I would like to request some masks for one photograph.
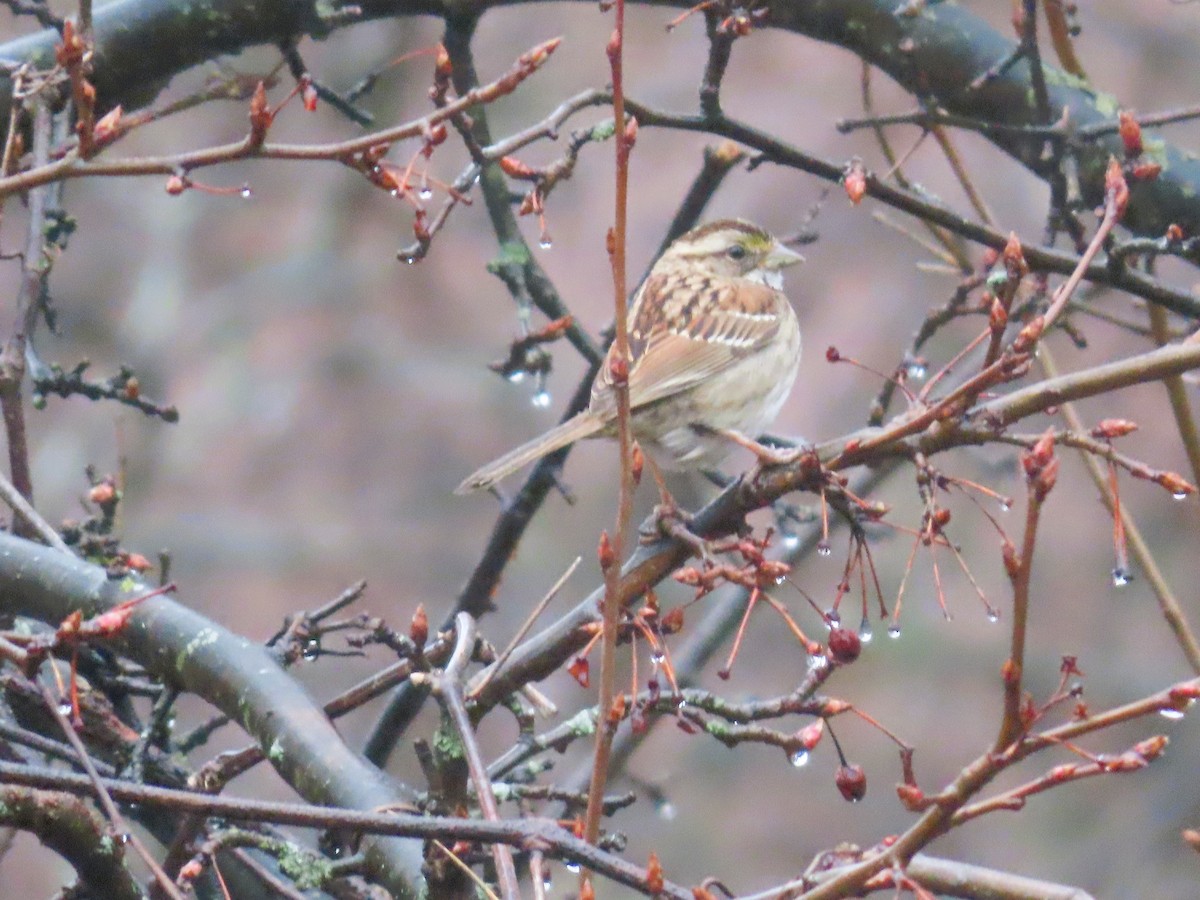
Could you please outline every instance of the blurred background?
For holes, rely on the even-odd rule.
[[[411,242],[410,210],[348,169],[325,163],[244,163],[198,173],[207,184],[252,185],[253,198],[166,194],[162,178],[69,183],[65,203],[80,227],[50,279],[62,333],[37,339],[39,354],[66,367],[88,357],[98,378],[132,364],[146,396],[179,406],[181,421],[171,427],[113,406],[55,399],[32,419],[37,507],[52,521],[81,515],[85,465],[125,475],[122,529],[128,547],[149,556],[169,548],[182,601],[250,637],[268,638],[289,612],[317,607],[362,577],[370,584],[363,608],[402,628],[419,603],[439,622],[474,566],[498,509],[491,496],[453,497],[450,491],[471,469],[555,423],[584,368],[568,345],[555,345],[549,409],[534,406],[531,381],[515,386],[486,369],[519,333],[511,297],[484,266],[498,251],[481,202],[456,209],[423,263],[404,266],[395,251]],[[629,834],[632,859],[657,851],[670,878],[689,885],[715,874],[735,891],[763,890],[801,872],[814,854],[843,840],[869,845],[912,822],[892,791],[900,776],[895,747],[860,720],[834,722],[839,739],[870,779],[865,801],[845,804],[832,783],[838,758],[827,740],[799,770],[778,750],[725,747],[662,722],[631,761],[631,776],[664,792],[670,806],[643,801],[608,824]],[[929,308],[950,298],[956,279],[916,267],[931,258],[911,240],[814,178],[769,165],[734,172],[712,201],[711,217],[739,215],[784,235],[811,224],[820,236],[787,282],[805,331],[806,358],[777,432],[823,441],[862,425],[879,382],[868,374],[824,361],[827,346],[889,372]],[[958,830],[930,848],[931,853],[1077,885],[1105,898],[1194,896],[1199,863],[1178,830],[1200,824],[1197,726],[1193,719],[1142,723],[1084,743],[1092,750],[1118,752],[1155,730],[1172,736],[1172,748],[1147,772],[1080,783]],[[878,639],[828,686],[916,746],[916,773],[927,793],[939,789],[992,741],[997,725],[1009,603],[995,532],[969,502],[953,503],[952,535],[1002,620],[995,626],[948,553],[938,554],[952,621],[939,612],[928,551],[916,554],[898,640]],[[1077,457],[1068,456],[1048,507],[1036,566],[1027,682],[1039,699],[1055,688],[1061,655],[1078,655],[1093,710],[1130,701],[1190,674],[1143,578],[1114,589],[1111,525]],[[764,28],[736,44],[723,96],[725,110],[822,157],[887,168],[868,133],[839,135],[835,120],[859,115],[860,61],[846,51]],[[547,615],[566,610],[600,583],[593,548],[615,514],[615,450],[599,441],[572,452],[564,474],[579,502],[551,498],[529,530],[500,588],[483,632],[501,646],[576,555],[585,561]],[[1200,95],[1200,24],[1191,4],[1089,5],[1077,47],[1096,87],[1141,113],[1193,104]],[[494,137],[537,122],[572,92],[606,84],[609,23],[592,5],[540,4],[488,12],[473,44],[481,79],[496,77],[534,43],[562,34],[563,47],[519,92],[488,108]],[[602,239],[612,217],[612,147],[588,145],[573,179],[557,187],[546,208],[552,247],[539,249],[537,221],[526,220],[526,237],[580,323],[595,336],[611,317],[610,273]],[[707,47],[699,15],[667,35],[674,9],[629,9],[627,93],[663,109],[693,110]],[[631,163],[630,277],[647,266],[701,160],[704,137],[642,128]],[[319,80],[343,90],[392,58],[439,41],[439,21],[415,18],[350,27],[299,49]],[[1175,503],[1161,488],[1125,479],[1122,493],[1194,623],[1198,618],[1197,500]],[[1042,234],[1048,189],[973,134],[954,138],[1000,225],[1033,242]],[[759,610],[730,682],[703,681],[737,700],[789,692],[804,669],[804,654],[766,609]],[[1125,416],[1142,426],[1121,448],[1157,467],[1186,471],[1162,387],[1152,385],[1081,405],[1086,421]],[[246,104],[217,102],[130,135],[111,156],[163,153],[235,140],[246,132]],[[387,72],[363,103],[383,126],[426,112],[433,60],[422,55]],[[962,452],[937,460],[942,469],[1019,498],[1003,525],[1019,534],[1023,491],[1012,452]],[[9,896],[45,896],[69,875],[25,836],[0,869]],[[1087,349],[1053,338],[1059,364],[1073,370],[1148,348],[1146,340],[1077,316]],[[313,143],[359,133],[326,104],[311,116],[295,105],[279,118],[272,137]],[[380,652],[363,659],[321,659],[298,670],[325,699],[387,662]],[[932,141],[909,161],[907,174],[957,210],[969,209]],[[835,536],[833,557],[803,559],[794,580],[827,605],[845,563],[844,535]],[[889,605],[897,592],[912,538],[881,531],[873,546]],[[916,528],[921,510],[912,477],[899,475],[879,493],[897,524]],[[563,672],[541,685],[568,715],[594,700]],[[934,369],[978,332],[976,319],[947,330],[927,354]],[[450,182],[466,162],[453,137],[431,159],[430,174]],[[879,112],[909,111],[914,102],[878,72],[873,79]],[[279,54],[266,48],[218,64],[248,75],[271,71]],[[22,209],[10,202],[0,235],[5,253],[23,241]],[[512,721],[493,715],[483,729],[491,753],[514,739]],[[788,585],[777,593],[809,631],[821,632],[818,618]],[[214,65],[177,78],[159,102],[189,94],[217,69]],[[360,746],[377,706],[340,721],[348,742]],[[1125,297],[1098,293],[1095,304],[1141,321],[1145,314]],[[257,770],[231,791],[286,797]],[[563,141],[523,150],[522,160],[542,166],[563,152]],[[407,743],[392,758],[396,776],[422,781]],[[676,490],[693,507],[713,494],[709,485],[682,480]],[[1009,4],[970,4],[1008,34]],[[1199,126],[1184,123],[1165,132],[1180,147],[1196,146]],[[17,265],[0,266],[0,297],[16,297]],[[183,704],[180,728],[208,715],[199,703]],[[241,746],[245,739],[227,727],[210,749]],[[3,20],[2,38],[27,32],[28,21]],[[902,127],[891,134],[902,152],[919,132]],[[1164,274],[1188,285],[1194,273],[1163,266]],[[574,119],[563,132],[605,117],[593,111]],[[574,752],[558,764],[565,777],[584,756]],[[573,880],[559,869],[557,896],[573,891]],[[688,598],[688,590],[664,587],[665,603]],[[1022,782],[1062,756],[1020,770]],[[392,152],[401,165],[417,145]],[[654,498],[643,488],[639,516]]]

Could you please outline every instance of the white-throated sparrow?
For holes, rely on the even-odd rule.
[[[660,257],[634,298],[629,317],[630,370],[628,379],[632,435],[653,461],[666,468],[702,468],[716,465],[733,447],[732,436],[756,437],[772,422],[792,387],[800,361],[801,341],[797,317],[782,289],[782,269],[804,259],[757,226],[738,220],[719,220],[695,228],[674,241]],[[568,421],[475,471],[455,491],[460,494],[484,488],[544,455],[583,438],[616,435],[616,406],[609,367],[613,348],[592,385],[589,407]]]

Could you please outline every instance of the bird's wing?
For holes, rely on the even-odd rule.
[[[717,280],[706,275],[680,276],[651,275],[639,291],[630,315],[629,337],[631,360],[629,383],[631,407],[635,409],[684,392],[767,345],[780,329],[780,294],[768,286],[748,280]],[[612,405],[612,381],[607,359],[593,386],[592,407]]]

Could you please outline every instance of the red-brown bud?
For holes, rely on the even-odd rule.
[[[169,195],[176,196],[184,192],[188,188],[189,183],[183,176],[177,175],[171,175],[165,185],[165,190]]]
[[[660,629],[664,635],[674,634],[680,631],[684,624],[685,615],[683,607],[679,606],[672,608],[662,615],[660,622]]]
[[[1162,171],[1162,167],[1159,163],[1148,161],[1133,164],[1128,172],[1134,181],[1151,181],[1157,179]]]
[[[1126,159],[1133,159],[1141,155],[1144,150],[1140,125],[1130,113],[1123,110],[1118,113],[1118,128]]]
[[[635,442],[632,447],[631,460],[631,476],[635,486],[640,484],[644,468],[645,461],[645,457],[639,443]]]
[[[512,156],[503,156],[498,160],[498,164],[502,171],[511,177],[529,180],[533,180],[538,177],[538,173],[532,168],[517,158]]]
[[[850,162],[843,174],[843,184],[847,195],[853,205],[858,205],[865,195],[867,187],[866,173],[862,161],[856,158]]]
[[[601,534],[597,550],[600,567],[602,571],[606,571],[616,563],[616,554],[607,531],[606,529]]]
[[[619,694],[613,698],[607,714],[606,721],[609,726],[616,726],[625,716],[627,708],[627,701],[624,694]]]
[[[840,353],[835,346],[829,346],[826,351],[826,361],[830,363],[838,363],[841,359]]]
[[[412,617],[410,624],[409,636],[418,650],[424,648],[428,638],[428,618],[425,610],[423,604],[419,604]]]
[[[1116,418],[1108,418],[1100,421],[1096,426],[1091,429],[1091,435],[1096,438],[1105,439],[1113,439],[1125,436],[1137,430],[1139,426],[1134,421]]]
[[[1045,320],[1043,316],[1038,315],[1022,328],[1014,342],[1014,350],[1020,353],[1026,352],[1032,349],[1040,339],[1045,327]]]
[[[801,748],[806,751],[810,751],[814,749],[820,741],[825,732],[825,719],[815,719],[813,722],[799,730],[795,736],[798,743]]]
[[[998,298],[993,297],[989,312],[989,326],[992,332],[1002,332],[1006,326],[1008,321],[1008,313]]]
[[[118,494],[113,484],[106,480],[93,486],[89,492],[89,500],[94,503],[101,506],[112,503],[118,498]]]
[[[581,687],[586,688],[590,687],[590,665],[586,657],[580,656],[575,656],[567,667],[568,673],[579,683]]]
[[[1020,566],[1020,562],[1015,545],[1009,539],[1005,538],[1001,547],[1002,559],[1005,570],[1010,579],[1015,579],[1018,574]]]
[[[1196,487],[1177,473],[1168,471],[1160,473],[1154,479],[1156,483],[1170,491],[1176,499],[1182,499],[1196,492]]]
[[[609,372],[611,381],[614,386],[621,386],[627,384],[629,376],[629,364],[627,359],[623,356],[616,353],[610,355],[608,362]]]
[[[664,877],[662,867],[658,857],[652,850],[649,855],[646,872],[645,887],[648,894],[652,896],[656,896],[662,892],[664,887]]]
[[[1002,257],[1004,261],[1006,270],[1015,277],[1020,277],[1028,273],[1028,266],[1023,254],[1022,245],[1016,232],[1011,232],[1003,252]]]
[[[1048,428],[1034,445],[1030,452],[1031,455],[1039,467],[1045,466],[1054,458],[1055,436],[1053,428]]]
[[[1165,234],[1167,241],[1172,242],[1178,242],[1183,240],[1185,236],[1183,229],[1177,224],[1171,223],[1167,228]]]
[[[639,127],[638,120],[634,117],[630,117],[626,125],[624,133],[624,138],[627,148],[632,148],[636,143]]]

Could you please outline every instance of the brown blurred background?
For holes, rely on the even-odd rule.
[[[71,182],[65,199],[80,228],[50,280],[63,334],[36,341],[43,358],[69,365],[86,356],[102,378],[123,361],[136,367],[145,394],[180,407],[181,423],[170,427],[103,404],[55,400],[32,420],[37,506],[52,521],[79,515],[85,464],[110,472],[127,460],[123,526],[128,546],[149,555],[169,547],[182,600],[248,636],[268,637],[288,612],[318,606],[361,577],[371,584],[363,607],[401,626],[420,602],[440,621],[476,560],[497,510],[491,497],[454,498],[450,491],[470,469],[554,423],[584,367],[568,346],[555,346],[551,409],[534,408],[530,383],[514,386],[486,370],[517,333],[513,303],[484,267],[497,250],[481,204],[456,210],[424,263],[406,267],[394,255],[411,240],[407,207],[337,165],[248,163],[200,173],[207,183],[253,185],[254,199],[166,195],[162,179]],[[670,878],[687,884],[715,874],[737,891],[764,889],[800,872],[815,853],[845,839],[868,844],[911,823],[891,789],[900,776],[894,748],[859,721],[839,720],[835,730],[871,782],[865,802],[849,806],[835,793],[833,747],[823,743],[806,769],[794,770],[781,752],[746,746],[735,753],[664,723],[633,759],[631,771],[665,791],[677,815],[664,819],[647,800],[609,824],[628,833],[635,861],[656,849]],[[1179,839],[1179,828],[1200,824],[1196,722],[1151,721],[1086,743],[1114,753],[1155,729],[1172,736],[1171,750],[1146,773],[1080,783],[961,829],[930,848],[937,854],[1079,885],[1102,897],[1194,897],[1200,864]],[[868,374],[824,362],[827,344],[885,371],[893,367],[927,308],[949,298],[954,279],[914,267],[928,255],[835,189],[821,207],[807,265],[787,278],[804,326],[807,356],[777,431],[822,441],[861,425],[878,385]],[[938,612],[928,554],[920,553],[906,593],[902,638],[880,638],[829,686],[917,746],[916,771],[926,791],[937,790],[994,738],[1007,627],[988,623],[973,590],[946,553],[939,554],[953,621]],[[1027,672],[1038,697],[1056,685],[1061,654],[1078,654],[1094,710],[1132,700],[1189,674],[1142,577],[1120,591],[1112,587],[1110,525],[1078,460],[1067,455],[1039,548]],[[842,50],[765,29],[736,44],[723,98],[726,110],[824,157],[885,167],[867,134],[838,135],[833,121],[858,114],[859,60]],[[1200,92],[1196,6],[1162,3],[1088,6],[1078,47],[1096,85],[1142,113],[1194,103]],[[577,554],[585,562],[552,609],[564,610],[598,584],[593,548],[615,513],[613,447],[598,442],[573,452],[565,472],[579,503],[551,499],[527,534],[483,629],[499,645]],[[568,93],[605,83],[608,22],[590,5],[537,5],[488,12],[474,41],[481,78],[495,77],[531,44],[561,33],[566,41],[542,73],[488,111],[495,136],[540,120]],[[602,237],[612,218],[612,148],[588,146],[573,179],[555,191],[546,210],[554,247],[538,251],[536,222],[525,233],[579,321],[595,335],[611,316],[610,281]],[[671,10],[629,10],[628,93],[672,110],[692,110],[706,50],[700,17],[666,35]],[[700,163],[703,138],[643,128],[632,159],[630,273],[643,270]],[[390,58],[437,42],[439,22],[424,18],[351,27],[301,51],[320,80],[343,89]],[[1198,620],[1197,502],[1176,503],[1152,485],[1124,482],[1124,494],[1193,620]],[[797,230],[828,185],[769,165],[735,172],[713,200],[711,215],[748,217],[781,234]],[[1041,236],[1048,190],[973,134],[955,138],[1001,226],[1034,241]],[[788,692],[804,666],[803,654],[763,609],[730,682],[706,681],[736,699]],[[1163,391],[1154,385],[1083,405],[1084,417],[1127,416],[1143,426],[1122,447],[1156,466],[1185,471]],[[130,136],[113,156],[184,149],[240,138],[247,124],[243,104],[213,104]],[[996,536],[968,503],[957,502],[952,531],[990,600],[1009,613]],[[384,125],[425,111],[431,61],[423,56],[390,72],[364,103]],[[1061,366],[1078,369],[1146,347],[1145,342],[1081,317],[1088,350],[1053,339]],[[967,452],[939,460],[944,469],[1020,497],[1013,453]],[[7,896],[47,895],[66,877],[56,861],[23,838],[17,843],[38,865],[0,867]],[[322,698],[356,681],[385,661],[380,653],[365,659],[324,659],[300,671]],[[317,142],[358,132],[325,105],[314,115],[284,113],[274,137]],[[914,155],[907,173],[956,209],[968,208],[932,141]],[[797,567],[796,581],[827,603],[840,575],[845,543],[839,535],[831,561],[812,556]],[[883,533],[875,545],[886,596],[894,600],[911,539]],[[896,522],[915,527],[919,514],[912,478],[897,477],[882,494]],[[542,686],[569,714],[592,699],[562,673]],[[947,360],[976,330],[976,322],[950,329],[931,349],[931,363]],[[432,159],[431,174],[452,181],[464,161],[452,138]],[[222,62],[246,74],[269,71],[278,55],[267,49]],[[904,112],[913,101],[876,74],[878,109]],[[23,239],[20,207],[10,203],[0,240],[9,252]],[[488,720],[484,737],[493,751],[514,737],[503,715]],[[348,741],[361,743],[375,709],[342,720]],[[283,797],[257,770],[231,790]],[[779,591],[807,629],[821,628],[794,590]],[[421,780],[407,744],[392,764],[398,777]],[[521,158],[540,165],[560,154],[562,142],[523,151]],[[1176,125],[1166,134],[1181,147],[1197,144],[1197,125]],[[1007,32],[1008,4],[974,4]],[[177,80],[168,96],[183,96],[208,74],[199,70]],[[16,266],[0,267],[0,296],[15,297]],[[1139,318],[1126,298],[1100,295],[1096,303]],[[181,727],[206,714],[195,702],[181,709]],[[698,502],[711,489],[686,483],[679,494]],[[918,134],[911,128],[891,132],[901,150]],[[213,746],[241,746],[230,728]],[[5,22],[3,37],[24,32],[28,24]],[[1021,504],[1002,521],[1019,529]],[[559,869],[557,895],[572,888]]]

